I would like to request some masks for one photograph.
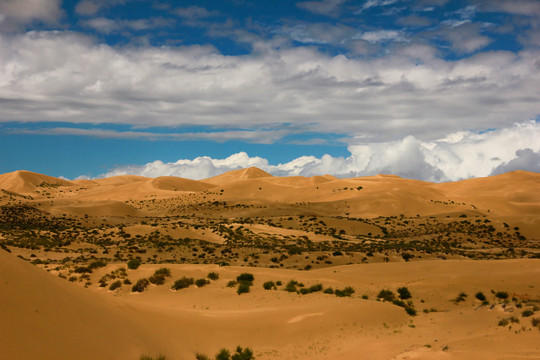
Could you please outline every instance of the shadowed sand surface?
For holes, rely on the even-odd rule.
[[[487,178],[437,184],[384,175],[340,180],[331,176],[279,178],[252,167],[199,181],[170,177],[121,176],[105,179],[69,181],[24,171],[0,175],[1,207],[5,221],[0,223],[0,244],[11,253],[0,249],[0,359],[138,359],[141,354],[164,355],[171,360],[195,359],[197,351],[212,356],[222,347],[250,346],[258,359],[540,359],[540,329],[532,320],[540,318],[540,263],[538,259],[540,232],[540,174],[519,171]],[[382,289],[393,290],[406,286],[412,295],[409,306],[418,313],[413,317],[401,306],[376,299]],[[320,291],[307,294],[283,291],[290,279],[309,287],[320,283],[324,289],[354,288],[352,296],[340,297]],[[165,266],[171,273],[162,285],[151,284],[143,293],[132,292],[131,284]],[[342,246],[395,244],[412,241],[416,248],[408,248],[413,261],[401,257],[403,251],[390,246],[373,255],[353,247],[336,252]],[[170,287],[180,277],[206,278],[209,272],[219,273],[219,278],[202,287],[193,286],[175,291]],[[255,277],[249,293],[240,295],[228,283],[246,271]],[[482,228],[482,232],[451,235],[447,223],[466,222]],[[106,277],[121,270],[131,283],[109,291],[112,281]],[[75,270],[103,258],[105,262],[86,274]],[[126,261],[138,256],[144,263],[137,269],[126,269]],[[420,242],[443,243],[442,247],[424,251]],[[414,233],[429,224],[441,233]],[[264,290],[264,282],[283,282],[273,290]],[[484,304],[474,295],[481,291],[489,302]],[[501,319],[518,319],[504,326],[498,326]],[[316,224],[322,228],[305,225],[310,216]],[[290,251],[292,245],[302,248],[299,254]],[[507,292],[508,298],[497,297],[496,292]],[[345,229],[338,235],[327,228]],[[476,244],[484,235],[490,242]],[[460,293],[466,294],[461,301],[454,301]],[[385,216],[380,223],[369,219]],[[469,259],[467,252],[479,251]],[[525,309],[534,313],[524,317]]]

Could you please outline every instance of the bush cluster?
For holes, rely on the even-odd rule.
[[[250,288],[253,284],[254,278],[253,274],[249,273],[243,273],[238,276],[237,275],[236,281],[238,284],[237,292],[238,294],[239,295],[250,292]]]
[[[176,290],[178,290],[186,288],[195,283],[195,282],[194,278],[182,277],[182,278],[175,281],[172,286],[171,289]]]
[[[142,292],[148,287],[149,283],[150,283],[148,279],[144,278],[140,279],[132,286],[132,292]]]
[[[150,282],[156,285],[161,285],[165,283],[165,281],[166,277],[170,277],[171,275],[170,269],[166,268],[161,268],[157,270],[156,270],[152,276],[149,279]]]
[[[244,348],[238,346],[233,354],[228,350],[224,348],[220,349],[213,359],[217,360],[254,360],[255,358],[252,350],[248,347]],[[210,357],[204,354],[200,353],[196,353],[195,356],[196,360],[210,360]]]

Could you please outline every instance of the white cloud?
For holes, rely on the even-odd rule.
[[[62,15],[62,11],[60,8],[60,0],[0,0],[0,31],[12,31],[16,30],[21,26],[37,21],[41,21],[47,23],[56,23]]]
[[[137,31],[164,27],[170,25],[170,21],[162,18],[156,18],[132,20],[110,19],[102,17],[98,17],[96,18],[92,18],[81,22],[84,26],[92,28],[101,33],[107,34],[127,29]]]
[[[378,30],[376,31],[366,32],[360,35],[359,38],[367,41],[373,43],[388,41],[406,41],[404,36],[400,31],[392,30]]]
[[[224,159],[213,159],[209,157],[199,157],[193,160],[180,160],[170,163],[155,161],[144,165],[119,167],[101,175],[104,177],[129,174],[153,177],[169,175],[195,179],[201,179],[217,175],[226,171],[255,166],[278,176],[292,176],[297,175],[308,176],[330,174],[341,177],[365,176],[380,173],[395,174],[403,177],[431,181],[446,181],[485,176],[506,171],[517,170],[540,171],[540,123],[530,121],[505,128],[482,133],[468,132],[452,133],[441,139],[430,142],[424,142],[412,136],[391,142],[377,143],[364,143],[349,146],[350,157],[333,157],[327,154],[319,158],[312,156],[302,156],[284,164],[272,165],[265,159],[258,157],[250,157],[243,152],[232,155]]]
[[[152,126],[208,126],[231,130],[276,129],[282,124],[292,124],[283,130],[307,128],[312,132],[326,132],[366,137],[371,141],[395,141],[407,134],[423,141],[433,140],[464,129],[477,130],[508,127],[514,122],[534,118],[540,114],[540,73],[538,69],[539,51],[505,52],[488,52],[455,61],[442,60],[429,47],[403,43],[399,50],[382,58],[348,58],[342,55],[331,56],[307,47],[275,49],[269,48],[245,56],[224,56],[211,46],[165,47],[127,47],[117,48],[95,43],[93,39],[69,32],[29,32],[23,35],[0,36],[0,121],[89,123],[93,124],[106,123]]]
[[[205,8],[197,6],[188,6],[190,7],[181,8],[177,8],[172,12],[181,17],[182,17],[190,19],[194,19],[205,18],[213,16],[219,15],[219,12],[215,11],[209,11]]]

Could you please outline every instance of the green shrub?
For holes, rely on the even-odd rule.
[[[395,296],[395,294],[390,290],[384,289],[380,291],[377,296],[378,299],[382,299],[383,301],[387,301],[391,302],[394,300]]]
[[[336,296],[341,297],[349,297],[356,291],[351,287],[347,287],[341,290],[337,289],[336,289],[334,293]]]
[[[201,353],[197,353],[195,354],[196,360],[210,360],[210,358],[206,355]]]
[[[215,360],[230,360],[230,352],[226,349],[222,348],[215,356]]]
[[[529,309],[522,311],[522,317],[528,317],[534,315],[535,312],[533,310]]]
[[[250,286],[248,283],[242,282],[238,284],[237,294],[239,295],[250,292]]]
[[[165,283],[165,278],[171,275],[170,270],[171,269],[166,268],[162,268],[157,270],[156,270],[152,276],[149,279],[150,282],[156,285],[161,285]]]
[[[141,260],[137,259],[132,259],[127,262],[127,267],[130,269],[137,269],[141,264]]]
[[[466,293],[462,292],[454,299],[453,300],[454,303],[457,304],[460,302],[466,301],[465,300],[468,295]]]
[[[227,283],[227,287],[234,287],[238,284],[237,281],[233,280],[231,280]]]
[[[175,281],[171,288],[171,289],[176,290],[178,290],[189,287],[189,286],[194,284],[194,278],[182,277],[182,278]]]
[[[207,278],[213,281],[215,281],[219,279],[219,274],[215,272],[210,272],[209,274],[208,272]]]
[[[276,289],[276,286],[274,282],[272,281],[268,281],[263,284],[263,288],[266,290],[269,290]]]
[[[141,278],[143,279],[140,279],[134,284],[132,288],[132,292],[142,292],[147,288],[149,284],[149,280],[145,278]]]
[[[401,300],[397,299],[395,299],[391,302],[395,305],[405,308],[406,306],[405,302]]]
[[[401,287],[397,289],[397,291],[399,295],[400,299],[405,300],[411,298],[412,296],[410,292],[407,287]]]
[[[200,288],[200,287],[204,287],[206,285],[210,283],[210,281],[204,278],[200,278],[195,281],[195,285]]]
[[[328,294],[334,294],[334,290],[331,288],[327,288],[325,289],[324,289],[323,293]]]
[[[232,355],[232,360],[255,360],[253,352],[250,348],[243,348],[239,346],[236,349],[236,353]]]
[[[406,311],[408,315],[412,316],[416,316],[417,312],[413,307],[407,306],[406,308],[405,306],[405,311]]]
[[[534,327],[538,327],[540,330],[540,318],[532,318],[531,321],[532,326]]]
[[[103,260],[96,260],[88,265],[89,268],[91,269],[95,269],[103,267],[107,265],[107,263]]]
[[[475,295],[475,298],[481,301],[485,301],[486,299],[485,295],[481,292],[477,292]]]
[[[298,282],[294,280],[290,280],[285,287],[284,290],[288,292],[297,292],[297,288],[296,287],[298,284]]]
[[[238,283],[249,283],[251,286],[252,282],[253,284],[254,278],[253,274],[249,273],[243,273],[238,276],[237,277],[236,279]]]
[[[122,286],[122,282],[119,280],[118,280],[114,282],[110,285],[109,290],[113,291],[118,288]]]
[[[499,291],[495,293],[495,297],[496,297],[502,300],[508,299],[509,296],[507,292],[503,291]]]
[[[74,273],[92,273],[92,269],[86,266],[78,266],[80,267],[76,267],[74,271],[76,272]]]

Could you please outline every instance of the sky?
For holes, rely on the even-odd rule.
[[[125,0],[0,0],[0,174],[22,169],[70,179],[132,174],[153,177],[170,175],[201,180],[234,169],[256,166],[277,176],[332,174],[339,177],[367,176],[382,173],[435,182],[452,181],[519,170],[540,172],[540,0],[283,0],[261,1],[233,0],[163,1]]]

